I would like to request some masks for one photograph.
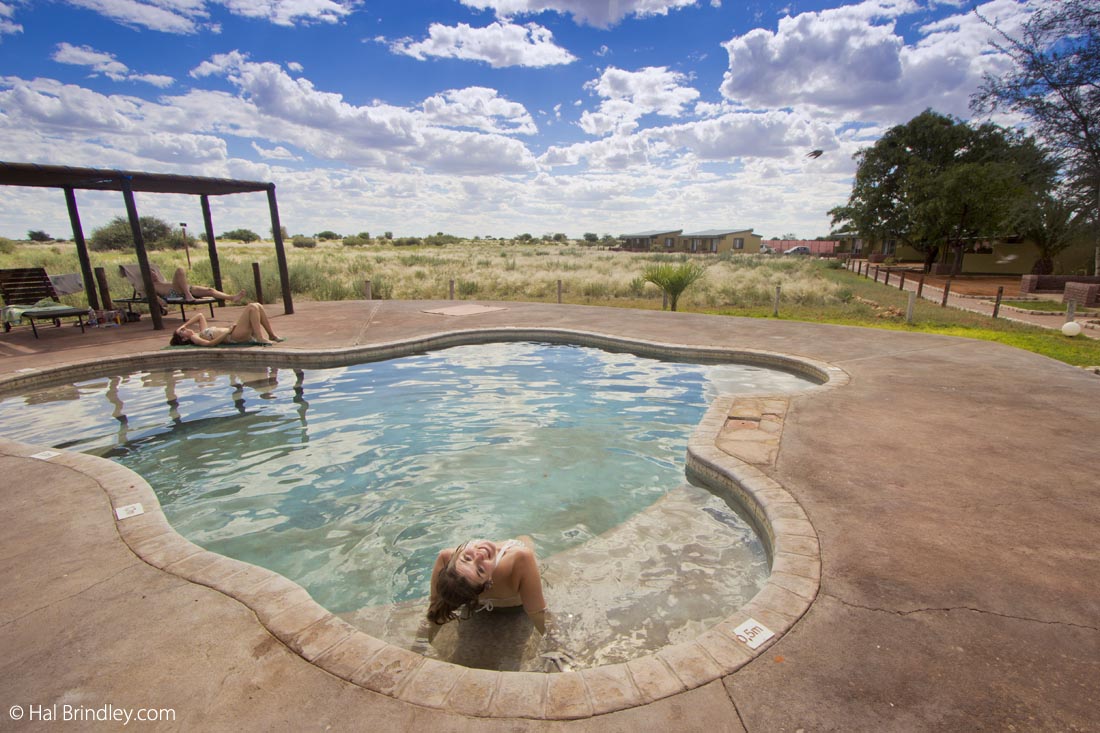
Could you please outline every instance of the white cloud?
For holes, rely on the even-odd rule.
[[[164,88],[173,84],[174,80],[171,76],[148,74],[132,74],[126,65],[116,59],[113,54],[98,51],[87,46],[74,46],[64,42],[59,44],[51,59],[59,63],[89,67],[95,75],[103,75],[115,81],[140,81]]]
[[[429,98],[421,105],[428,123],[445,127],[472,128],[494,133],[505,133],[536,134],[538,130],[531,116],[523,105],[499,97],[496,90],[483,87],[469,87],[464,89],[447,91]]]
[[[965,116],[969,95],[977,86],[984,72],[999,69],[1004,61],[987,53],[992,31],[970,13],[962,13],[920,28],[924,37],[916,46],[908,46],[895,29],[899,17],[922,10],[913,0],[867,0],[862,3],[780,19],[776,32],[757,28],[724,44],[729,54],[729,67],[720,90],[726,98],[742,104],[768,107],[805,106],[837,112],[857,113],[866,118],[905,119],[930,106],[944,112]],[[1022,6],[1012,0],[996,0],[981,7],[981,11],[1014,23],[1013,16],[1025,12]]]
[[[316,23],[336,23],[351,14],[358,0],[221,0],[215,3],[204,0],[66,0],[69,4],[93,11],[124,25],[175,34],[190,34],[198,32],[209,21],[210,15],[208,8],[213,5],[221,5],[234,15],[264,20],[282,26]],[[206,29],[218,34],[220,27],[216,24],[209,24]]]
[[[296,156],[283,146],[277,146],[272,149],[265,149],[253,141],[251,144],[252,149],[262,158],[266,160],[278,160],[301,161],[301,156]]]
[[[0,1],[0,36],[7,34],[22,33],[23,27],[12,20],[14,16],[14,6]]]
[[[681,85],[686,79],[685,75],[671,71],[664,67],[648,67],[632,72],[608,66],[599,78],[586,83],[585,88],[594,92],[604,99],[597,111],[583,113],[578,124],[587,134],[598,135],[607,134],[615,131],[627,132],[636,128],[638,119],[650,113],[671,117],[680,117],[684,110],[684,106],[700,96],[696,89]]]
[[[460,0],[465,5],[479,9],[492,9],[498,17],[509,17],[522,14],[536,14],[547,11],[571,15],[578,24],[586,23],[595,27],[606,28],[631,15],[642,17],[661,15],[667,15],[670,11],[697,5],[699,0]]]
[[[296,73],[301,73],[304,69],[303,65],[298,62],[287,62],[286,66],[290,70]]]
[[[463,23],[453,27],[435,23],[430,26],[428,39],[420,41],[402,39],[389,44],[391,51],[423,60],[428,57],[453,58],[485,62],[496,68],[513,66],[538,67],[567,64],[577,60],[569,51],[553,43],[553,34],[547,29],[536,24],[518,25],[501,22],[495,22],[483,28],[475,28]]]

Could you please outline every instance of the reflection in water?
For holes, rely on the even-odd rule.
[[[805,387],[806,381],[782,372],[727,365],[678,364],[589,348],[512,343],[478,345],[331,370],[161,370],[97,379],[0,401],[0,424],[12,439],[90,452],[117,460],[150,480],[173,527],[188,539],[210,550],[270,568],[303,585],[319,603],[382,638],[411,647],[435,553],[471,537],[533,536],[546,565],[547,592],[555,609],[562,611],[569,652],[584,665],[624,659],[656,642],[674,641],[743,602],[766,572],[764,552],[745,524],[718,499],[683,484],[683,456],[688,436],[717,390],[781,392]],[[477,662],[472,651],[486,648],[475,625],[447,630],[432,653],[483,666],[532,668],[530,652]],[[684,494],[689,510],[668,498]],[[524,635],[528,622],[522,615],[515,629]]]

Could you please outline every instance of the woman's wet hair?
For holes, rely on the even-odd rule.
[[[441,569],[436,579],[436,600],[430,604],[427,614],[428,619],[439,626],[450,621],[465,617],[474,612],[478,597],[486,588],[489,582],[474,585],[464,576],[458,573],[453,565],[449,564]]]
[[[173,334],[170,340],[170,345],[175,346],[180,345],[184,345],[192,343],[189,337],[184,336],[180,334],[177,329],[177,331],[173,331]]]

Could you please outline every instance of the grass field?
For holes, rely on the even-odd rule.
[[[651,309],[662,308],[662,292],[642,279],[646,267],[657,262],[687,260],[688,254],[614,252],[580,245],[526,244],[483,242],[441,246],[397,246],[386,244],[349,247],[326,241],[315,248],[287,248],[291,289],[296,299],[325,301],[362,299],[365,280],[370,279],[375,299],[448,299],[452,279],[457,299],[556,302],[559,279],[564,303]],[[772,319],[776,286],[781,289],[779,319],[946,334],[1001,342],[1079,366],[1100,365],[1100,341],[1078,337],[1073,340],[1053,331],[917,301],[913,325],[904,322],[908,294],[850,273],[835,262],[808,258],[755,255],[695,255],[708,266],[707,274],[680,297],[679,310]],[[281,293],[273,245],[269,243],[240,244],[222,243],[218,248],[225,291],[244,289],[254,299],[252,263],[259,263],[265,302],[273,302]],[[51,274],[80,271],[74,245],[65,242],[48,244],[20,244],[2,257],[4,267],[44,266]],[[136,261],[132,252],[92,252],[92,266],[105,268],[112,295],[131,294],[117,270],[117,264]],[[190,279],[199,285],[212,283],[211,268],[204,249],[192,249]],[[184,250],[150,252],[150,258],[168,277],[175,268],[188,264]],[[82,295],[65,298],[75,304],[83,304]]]

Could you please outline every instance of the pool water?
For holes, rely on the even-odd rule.
[[[373,634],[408,647],[415,644],[410,626],[423,612],[432,563],[438,550],[475,536],[499,539],[530,534],[546,564],[547,594],[553,608],[572,620],[579,664],[625,659],[660,637],[675,641],[677,634],[719,619],[752,596],[767,576],[767,559],[756,535],[724,501],[685,483],[683,463],[688,437],[717,393],[779,393],[803,389],[810,383],[793,374],[747,366],[675,363],[586,347],[529,343],[494,343],[462,347],[334,369],[186,370],[146,371],[44,389],[0,401],[0,424],[11,439],[98,454],[130,467],[151,483],[172,525],[185,537],[210,550],[272,569],[304,586],[318,602]],[[701,581],[688,597],[676,601],[677,576]],[[653,609],[668,604],[660,629],[653,628]],[[461,652],[459,641],[450,640],[452,656]],[[605,572],[618,567],[617,581]]]

